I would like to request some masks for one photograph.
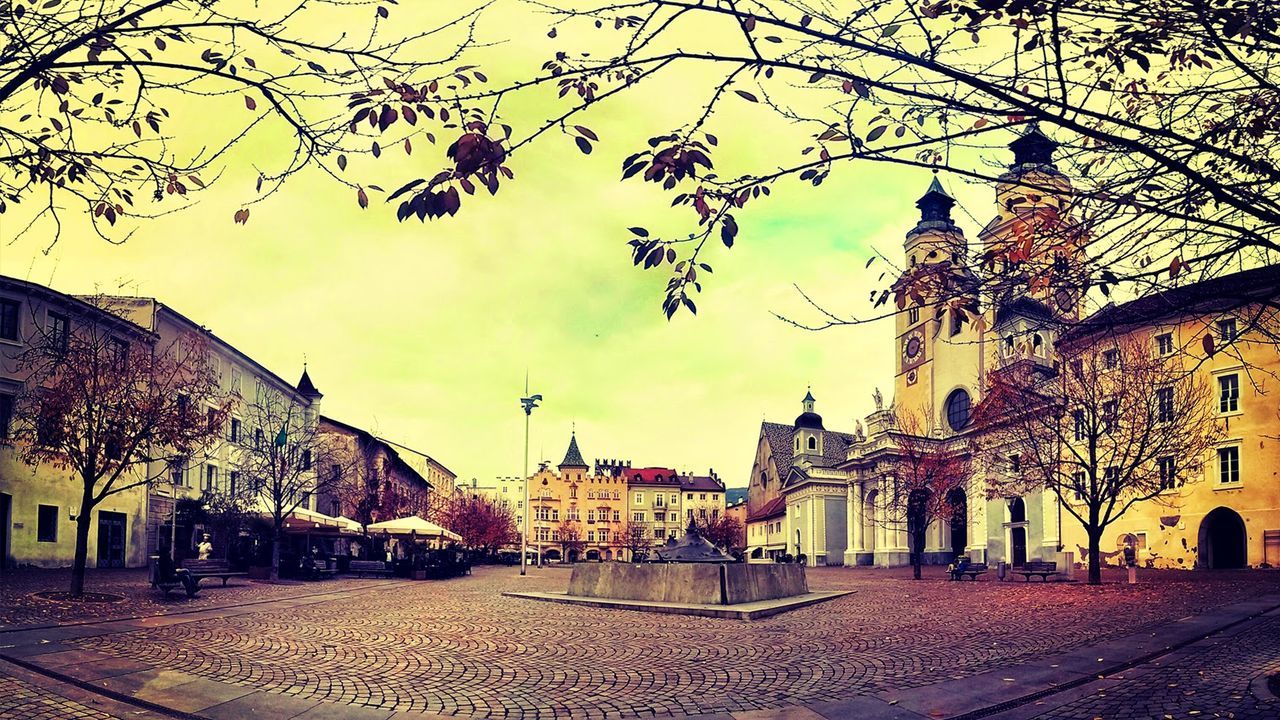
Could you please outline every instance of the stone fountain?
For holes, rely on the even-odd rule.
[[[840,596],[846,592],[809,592],[804,566],[796,564],[751,564],[738,562],[702,537],[692,522],[684,537],[678,541],[672,540],[656,551],[657,561],[649,563],[580,563],[573,567],[567,593],[505,593],[516,597],[659,612],[753,619]]]

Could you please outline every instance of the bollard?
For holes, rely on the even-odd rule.
[[[1132,584],[1136,584],[1136,566],[1130,564],[1127,569],[1128,571],[1128,583],[1132,585]]]

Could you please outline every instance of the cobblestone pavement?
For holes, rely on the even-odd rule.
[[[1280,672],[1280,615],[1271,614],[1237,634],[1220,635],[1195,647],[1138,667],[1132,677],[1116,685],[1038,716],[1044,720],[1198,720],[1206,718],[1231,718],[1235,720],[1274,720],[1280,717],[1280,699],[1268,697],[1260,682],[1250,682]]]
[[[9,672],[4,665],[0,665],[0,720],[115,720],[116,716],[101,711],[24,680]]]
[[[78,645],[114,656],[260,690],[348,704],[486,717],[612,717],[742,711],[846,698],[867,692],[911,688],[1131,633],[1280,587],[1280,572],[1213,573],[1146,572],[1139,586],[941,581],[941,569],[928,569],[931,580],[912,582],[905,571],[816,569],[809,574],[812,589],[854,589],[853,595],[752,623],[552,604],[499,596],[501,590],[564,590],[569,572],[555,567],[522,579],[510,568],[479,568],[473,576],[442,582],[425,582],[284,610],[265,605],[253,612],[77,640]]]
[[[313,583],[299,582],[273,583],[249,581],[244,578],[233,578],[225,588],[219,580],[205,580],[196,598],[187,598],[180,589],[167,597],[150,587],[147,569],[107,570],[90,570],[86,582],[86,591],[119,595],[125,600],[105,603],[58,602],[36,597],[35,593],[43,591],[65,591],[70,585],[70,570],[28,570],[6,571],[0,578],[0,628],[17,625],[61,623],[182,612],[201,608],[251,602],[318,592],[364,586],[377,580],[339,579]]]

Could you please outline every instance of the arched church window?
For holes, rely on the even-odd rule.
[[[816,439],[813,435],[808,438],[808,449],[815,450],[817,444]]]
[[[1009,503],[1009,507],[1010,523],[1026,522],[1026,510],[1025,503],[1022,498],[1018,497],[1013,499]]]
[[[959,388],[950,393],[945,402],[945,410],[948,423],[953,431],[959,432],[968,426],[971,420],[971,398],[966,390]]]
[[[1043,341],[1042,337],[1039,333],[1033,334],[1032,342],[1033,352],[1037,355],[1043,355]]]

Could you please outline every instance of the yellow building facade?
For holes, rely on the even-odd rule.
[[[622,559],[624,552],[619,532],[624,528],[627,487],[627,479],[600,466],[595,473],[582,457],[574,434],[571,438],[564,460],[553,470],[545,464],[529,479],[529,547],[548,561],[605,560]]]

